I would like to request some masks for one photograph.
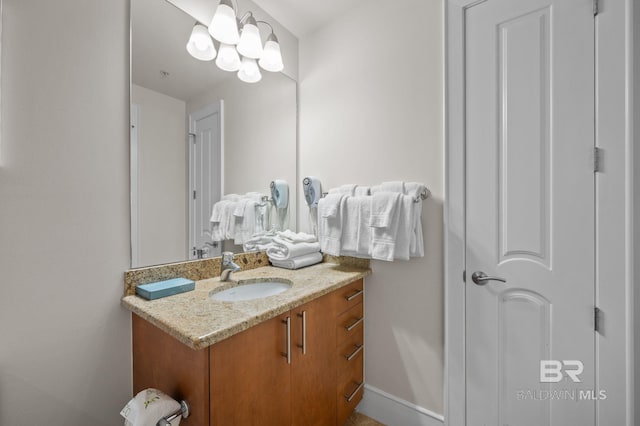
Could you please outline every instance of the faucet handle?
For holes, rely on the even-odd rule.
[[[222,255],[222,260],[223,264],[225,264],[233,262],[234,254],[233,252],[223,252]]]

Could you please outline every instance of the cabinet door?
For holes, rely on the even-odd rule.
[[[157,388],[177,400],[184,399],[190,404],[190,416],[180,422],[182,426],[199,426],[209,424],[209,404],[208,349],[193,350],[147,321],[137,315],[132,314],[133,395],[147,388]]]
[[[291,315],[287,313],[250,328],[210,347],[210,410],[211,425],[220,426],[278,426],[289,425],[291,421],[290,401],[291,395],[290,367],[286,359],[287,343],[287,330],[286,319]]]
[[[311,426],[336,425],[336,388],[337,384],[336,369],[336,329],[335,298],[329,294],[299,307],[292,311],[292,349],[291,380],[293,392],[291,401],[292,413],[292,425]]]

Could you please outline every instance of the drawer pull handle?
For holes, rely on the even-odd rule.
[[[364,321],[364,317],[361,317],[353,323],[347,326],[345,326],[346,331],[351,331],[359,325],[360,323]]]
[[[349,361],[350,361],[356,357],[363,349],[363,345],[353,345],[355,346],[355,350],[350,354],[349,355],[345,355],[346,360]]]
[[[363,294],[364,290],[362,289],[357,291],[356,292],[349,296],[345,296],[346,301],[351,301],[359,296]]]
[[[291,319],[290,317],[286,317],[286,319],[281,322],[286,325],[286,352],[282,352],[282,356],[286,358],[288,364],[291,364]]]
[[[360,391],[364,384],[364,382],[357,382],[357,388],[350,394],[344,395],[344,396],[347,401],[347,402],[351,402],[355,397],[359,391]]]

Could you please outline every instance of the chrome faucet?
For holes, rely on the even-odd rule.
[[[231,273],[239,271],[241,268],[235,263],[233,261],[234,254],[231,252],[222,252],[222,268],[220,277],[220,281],[231,281]]]

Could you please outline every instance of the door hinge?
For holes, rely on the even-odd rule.
[[[193,198],[195,201],[196,197],[196,190],[193,190]]]
[[[463,277],[463,283],[466,283],[466,270],[463,270],[462,279]]]
[[[597,173],[602,171],[603,165],[603,152],[602,148],[594,147],[593,154],[593,171]]]
[[[599,11],[599,0],[593,0],[593,15],[596,16],[598,15]]]
[[[594,307],[594,328],[596,332],[600,332],[601,330],[602,317],[602,313],[600,309],[598,307]]]

